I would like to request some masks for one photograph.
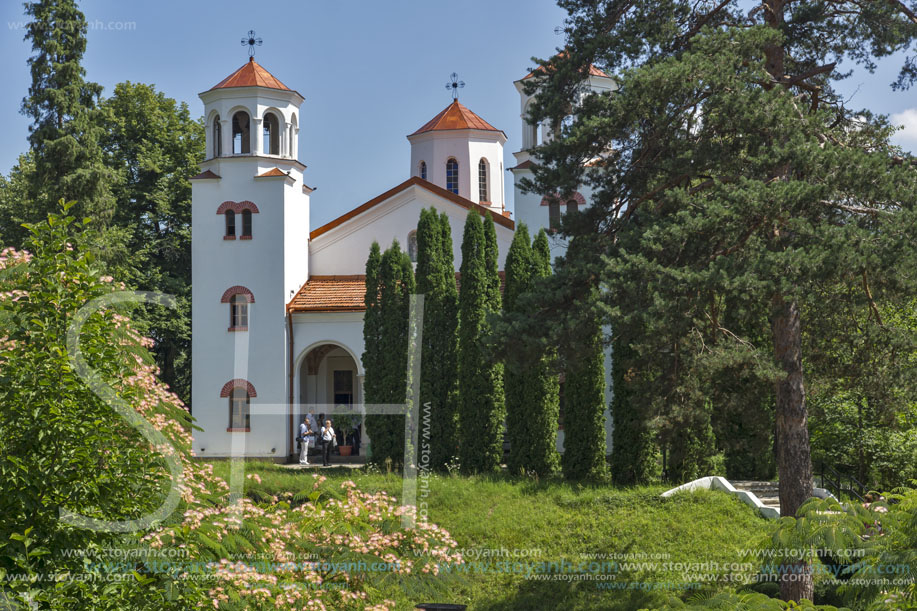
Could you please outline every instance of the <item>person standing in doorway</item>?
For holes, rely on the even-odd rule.
[[[323,466],[330,466],[330,454],[335,438],[335,432],[331,425],[331,420],[325,420],[325,423],[320,432],[323,448],[322,447],[323,455]]]
[[[308,451],[310,439],[314,434],[311,428],[308,417],[304,417],[299,429],[300,453],[299,461],[301,465],[308,465]]]

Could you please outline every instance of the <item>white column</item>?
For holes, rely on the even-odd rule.
[[[252,139],[252,144],[251,153],[254,155],[264,155],[263,131],[262,126],[263,118],[254,118],[253,123],[254,136]]]
[[[232,145],[231,120],[227,119],[221,119],[221,129],[222,151],[222,155],[227,156],[232,155],[233,152]]]

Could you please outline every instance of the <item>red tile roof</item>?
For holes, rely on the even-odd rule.
[[[358,312],[365,311],[365,275],[335,276],[328,276],[314,275],[304,284],[287,306],[287,310],[293,312]],[[502,294],[505,288],[505,272],[499,271],[501,285],[500,289]],[[455,277],[457,288],[461,288],[461,274],[456,272]]]
[[[462,104],[458,100],[455,101],[410,136],[432,131],[458,130],[465,129],[474,129],[490,131],[502,131],[494,127]]]
[[[288,311],[305,312],[345,312],[364,311],[365,281],[365,275],[339,276],[327,276],[315,275],[310,278],[293,298],[287,306]]]
[[[403,183],[314,230],[310,234],[310,239],[313,239],[353,218],[379,204],[389,199],[400,192],[412,186],[416,185],[457,204],[467,209],[473,209],[478,211],[482,216],[491,211],[494,222],[514,231],[515,223],[511,220],[506,218],[499,213],[495,213],[487,208],[453,193],[418,177],[412,177]]]
[[[286,177],[290,175],[275,167],[274,168],[256,176],[256,177],[260,178],[267,177]]]
[[[590,76],[596,76],[600,77],[611,78],[608,74],[591,64],[588,66],[588,72]],[[545,66],[540,66],[520,80],[525,80],[533,77],[537,74],[545,74]],[[562,51],[554,57],[565,58],[567,55],[566,51]]]
[[[210,90],[225,88],[258,86],[262,87],[290,91],[287,87],[251,58],[247,63],[217,84]]]

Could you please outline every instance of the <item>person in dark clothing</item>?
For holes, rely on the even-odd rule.
[[[331,420],[325,420],[325,425],[321,428],[320,435],[322,443],[323,466],[329,466],[331,449],[335,443],[335,432],[331,425]]]

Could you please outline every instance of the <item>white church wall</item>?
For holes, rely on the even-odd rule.
[[[288,416],[277,413],[277,405],[287,404],[286,366],[288,361],[285,317],[285,306],[292,290],[298,289],[307,278],[308,197],[302,193],[301,172],[292,161],[249,157],[235,157],[207,162],[206,166],[223,178],[216,180],[193,180],[192,227],[193,308],[192,337],[193,414],[204,430],[193,433],[195,453],[205,456],[225,456],[230,453],[234,436],[244,435],[247,456],[285,457],[288,450],[284,436],[277,434],[288,429]],[[223,385],[236,377],[243,377],[255,387],[257,395],[250,400],[250,432],[229,432],[229,399],[219,396]],[[222,201],[254,202],[260,212],[252,213],[252,240],[225,240],[225,215],[215,213]],[[243,286],[252,292],[255,302],[250,304],[248,331],[229,332],[229,304],[221,302],[222,293],[234,286]],[[237,376],[234,363],[237,339],[247,339],[248,358],[242,369],[245,375]],[[254,178],[278,166],[290,172],[291,178]],[[241,236],[241,218],[237,217],[237,236]],[[258,405],[271,405],[270,410],[259,409]]]
[[[364,274],[366,261],[372,241],[377,241],[383,250],[391,245],[393,238],[398,240],[402,248],[406,250],[408,234],[415,229],[422,209],[433,206],[448,215],[452,232],[453,252],[456,270],[458,270],[461,262],[461,244],[464,225],[468,210],[421,187],[412,186],[382,203],[315,238],[310,244],[310,275],[347,275]],[[512,239],[512,231],[501,225],[496,225],[501,270]]]
[[[478,164],[481,158],[487,159],[491,169],[491,201],[495,208],[503,209],[505,203],[502,176],[500,170],[503,159],[503,148],[502,143],[505,139],[502,133],[476,130],[455,130],[430,132],[410,137],[411,145],[411,176],[420,176],[420,164],[423,160],[427,166],[427,181],[446,189],[446,165],[449,158],[454,158],[459,164],[458,195],[476,203],[480,203],[478,184]]]

